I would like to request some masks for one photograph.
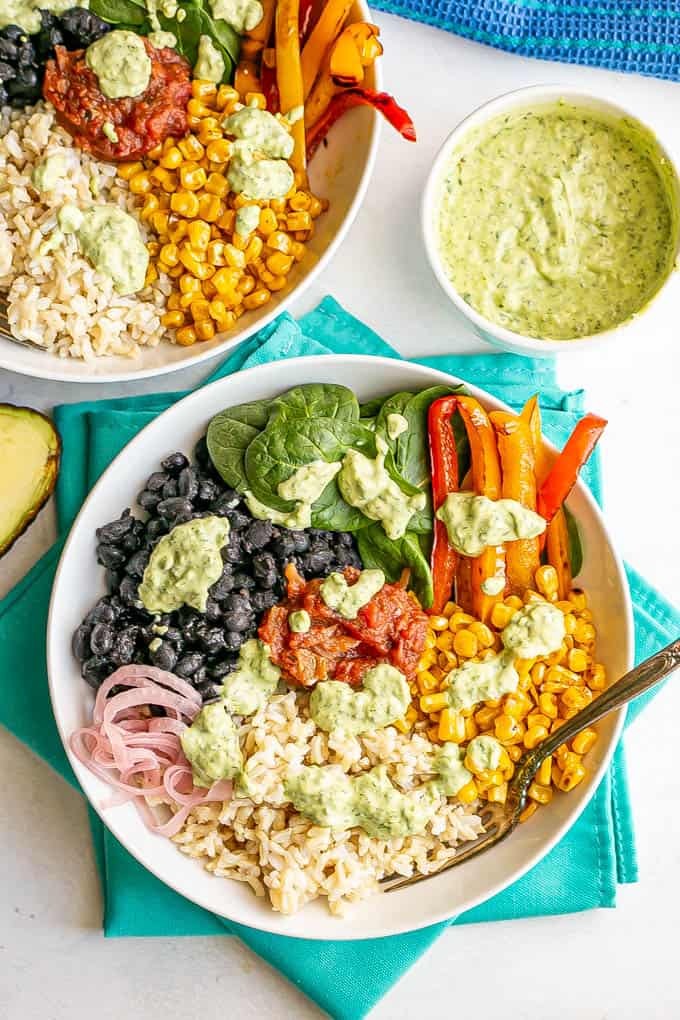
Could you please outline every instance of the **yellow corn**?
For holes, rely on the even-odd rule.
[[[598,735],[596,731],[591,728],[587,728],[573,738],[571,747],[574,753],[581,755],[587,754],[592,748],[596,742]]]
[[[465,721],[461,715],[455,712],[450,707],[444,707],[441,712],[438,733],[439,740],[443,742],[450,741],[458,744],[462,743],[465,738]]]
[[[453,645],[454,650],[459,657],[468,659],[474,657],[477,653],[479,649],[479,645],[477,637],[469,630],[460,630],[455,633]]]
[[[210,226],[204,221],[199,219],[193,221],[188,225],[187,236],[190,245],[196,252],[201,252],[206,250],[210,242]]]
[[[461,803],[466,804],[471,804],[478,798],[478,788],[473,778],[464,786],[459,790],[457,796]]]
[[[178,328],[184,325],[186,320],[184,313],[180,310],[169,310],[161,316],[161,324],[168,328]]]
[[[493,607],[491,613],[490,621],[493,627],[498,631],[502,631],[512,618],[517,610],[500,602],[496,602]]]
[[[589,666],[588,656],[584,650],[575,648],[572,648],[567,655],[567,666],[571,671],[580,673],[585,671]]]
[[[548,728],[541,725],[537,725],[529,728],[525,734],[523,740],[524,746],[529,750],[533,749],[548,736]]]
[[[538,568],[535,575],[535,581],[539,592],[547,598],[552,599],[557,597],[558,587],[558,581],[557,572],[553,566],[547,565],[543,565]]]
[[[444,692],[436,692],[438,693],[426,694],[420,698],[420,707],[422,711],[428,714],[437,711],[441,710],[448,706],[448,695]]]
[[[144,165],[140,162],[132,162],[128,163],[122,163],[117,165],[117,173],[123,180],[128,181],[138,173],[144,170]]]
[[[562,772],[561,778],[557,784],[559,788],[562,792],[569,792],[573,789],[585,778],[586,770],[581,764],[573,764],[567,766]]]
[[[197,338],[196,332],[193,326],[186,326],[177,330],[176,337],[177,343],[183,346],[191,346],[196,342]]]
[[[531,783],[527,792],[529,798],[539,804],[547,804],[551,801],[553,794],[552,789],[548,786],[543,786],[534,781]]]

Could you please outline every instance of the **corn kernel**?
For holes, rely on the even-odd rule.
[[[548,804],[552,800],[553,792],[550,787],[541,785],[535,781],[531,783],[527,792],[529,798],[539,804]]]
[[[585,778],[586,770],[581,764],[567,766],[563,771],[559,783],[557,784],[559,789],[563,792],[570,792]]]
[[[207,248],[210,242],[210,227],[206,222],[199,219],[193,221],[188,225],[187,234],[188,241],[191,247],[197,252],[204,252]]]
[[[545,739],[548,735],[548,727],[537,725],[529,728],[525,734],[523,740],[524,746],[529,750],[533,749]]]
[[[473,714],[475,721],[482,731],[490,727],[500,713],[498,709],[483,707]]]
[[[592,748],[597,741],[598,735],[594,729],[590,728],[586,728],[574,737],[572,741],[572,748],[573,752],[582,755],[587,754]]]
[[[558,715],[558,709],[557,700],[552,692],[540,693],[538,702],[541,713],[545,716],[552,720],[556,719]]]
[[[478,797],[478,788],[473,778],[458,791],[457,796],[461,803],[468,805],[474,802]]]
[[[439,722],[438,736],[441,741],[450,741],[458,744],[462,743],[465,738],[465,721],[461,715],[455,712],[447,706],[442,709]]]
[[[578,620],[574,629],[573,634],[574,640],[580,644],[591,644],[595,639],[595,629],[591,624]]]
[[[210,223],[217,223],[225,212],[225,207],[224,203],[217,195],[209,194],[202,194],[199,198],[199,214],[201,218]]]
[[[169,310],[161,316],[161,324],[168,328],[179,328],[185,324],[185,314],[180,310]]]
[[[131,193],[137,195],[146,195],[153,187],[153,182],[149,173],[145,171],[140,171],[132,176],[128,182],[128,186]]]
[[[515,614],[516,609],[509,606],[501,602],[494,603],[491,613],[490,620],[492,625],[496,630],[501,631],[505,628]]]
[[[193,192],[185,190],[180,190],[171,196],[170,204],[171,210],[179,215],[189,218],[197,217],[199,210],[199,202],[198,198]]]
[[[549,565],[542,565],[536,570],[535,577],[536,585],[540,593],[549,599],[556,598],[558,590],[558,579],[557,572],[553,566]]]
[[[584,672],[587,668],[589,663],[587,653],[581,649],[572,648],[567,655],[567,667],[574,672]]]
[[[523,724],[517,719],[509,715],[502,713],[497,716],[494,721],[494,733],[498,740],[505,744],[510,744],[519,743],[523,738],[525,731]]]
[[[520,822],[524,822],[529,820],[538,809],[538,802],[531,800],[524,809],[521,813],[519,817]]]
[[[198,339],[204,341],[212,339],[215,334],[215,327],[213,323],[210,319],[203,319],[195,322],[194,326]]]
[[[588,673],[587,678],[588,687],[592,690],[598,691],[605,689],[606,685],[606,672],[604,666],[600,664],[595,664]]]
[[[487,798],[489,802],[502,803],[506,802],[508,790],[508,783],[506,781],[496,786],[492,786],[487,793]]]
[[[455,633],[453,645],[454,650],[459,657],[468,659],[473,657],[478,653],[479,649],[478,638],[469,630],[460,630]]]
[[[117,169],[118,176],[120,176],[123,180],[130,181],[133,176],[144,170],[144,166],[142,162],[131,162],[127,163],[122,163],[118,164]]]
[[[182,346],[191,346],[196,342],[197,338],[196,332],[193,326],[185,326],[180,329],[178,329],[175,335],[176,342]]]
[[[552,755],[549,755],[542,763],[536,775],[536,783],[541,786],[550,787],[551,782],[552,768],[553,762]]]

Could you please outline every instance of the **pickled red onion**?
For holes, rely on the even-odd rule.
[[[192,809],[201,804],[229,799],[232,792],[232,781],[220,780],[208,789],[194,786],[191,767],[182,750],[180,736],[201,708],[202,701],[197,691],[186,681],[165,671],[147,665],[131,665],[119,668],[102,683],[95,700],[92,725],[80,728],[71,735],[69,744],[76,758],[97,776],[119,791],[119,796],[102,807],[113,807],[133,799],[149,828],[161,835],[171,836],[178,832]],[[148,804],[151,798],[176,809],[169,820],[160,824]],[[163,708],[169,715],[158,717],[148,713],[151,706]],[[110,697],[112,689],[120,685],[128,688]]]

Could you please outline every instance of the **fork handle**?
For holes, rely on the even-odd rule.
[[[649,690],[680,666],[680,637],[661,650],[635,667],[608,688],[596,699],[551,734],[535,748],[526,762],[526,774],[534,775],[543,761],[563,744],[569,741],[584,729]]]

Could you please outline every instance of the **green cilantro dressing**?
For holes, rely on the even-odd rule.
[[[210,0],[210,5],[214,18],[223,20],[233,27],[237,33],[242,34],[250,31],[259,24],[263,16],[263,8],[259,0]]]
[[[315,460],[301,466],[287,479],[279,484],[277,488],[278,495],[283,499],[298,501],[311,505],[319,499],[326,487],[342,468],[341,462],[328,462],[321,460]]]
[[[388,473],[385,467],[386,442],[380,436],[376,436],[377,455],[375,459],[370,459],[357,450],[350,449],[344,457],[342,469],[338,476],[338,484],[344,499],[370,519],[380,521],[387,536],[394,540],[402,538],[415,512],[423,509],[426,503],[425,493],[412,496],[405,495]]]
[[[223,566],[220,549],[227,543],[230,529],[228,520],[215,516],[208,516],[175,526],[168,534],[162,537],[152,552],[139,587],[139,596],[145,608],[152,613],[168,613],[187,605],[200,612],[205,613],[209,588],[221,577]]]
[[[389,437],[392,441],[396,439],[402,434],[408,430],[408,421],[404,416],[398,413],[389,413],[386,420],[388,438]]]
[[[498,769],[502,760],[503,748],[499,741],[494,737],[487,735],[479,735],[471,740],[467,746],[466,751],[467,758],[477,773],[485,771],[493,771]]]
[[[294,633],[308,633],[311,627],[311,618],[309,613],[305,610],[296,610],[289,613],[288,620],[289,629]]]
[[[237,210],[235,221],[235,232],[246,239],[259,225],[260,213],[260,207],[256,205],[244,205]]]
[[[149,34],[147,38],[154,47],[159,49],[168,47],[171,48],[175,48],[177,44],[177,38],[171,31],[157,30]]]
[[[243,495],[247,506],[251,514],[258,519],[270,521],[274,524],[282,526],[292,530],[303,530],[311,526],[311,505],[301,502],[297,504],[295,509],[289,513],[275,510],[262,503],[249,491],[245,491]]]
[[[361,571],[355,583],[350,586],[343,575],[337,572],[331,573],[322,583],[320,589],[321,596],[326,605],[348,620],[356,619],[359,611],[366,604],[381,590],[385,583],[385,574],[379,569],[368,569]]]
[[[208,788],[218,780],[235,778],[241,772],[243,761],[237,729],[223,702],[204,705],[189,727],[180,734],[180,741],[185,755],[192,767],[193,782],[196,786]]]
[[[34,168],[31,177],[31,181],[34,188],[41,193],[53,190],[61,179],[65,177],[67,169],[67,162],[64,153],[56,152],[41,160]]]
[[[387,726],[403,717],[411,701],[410,690],[403,674],[393,666],[383,663],[366,671],[362,679],[363,688],[355,692],[347,683],[335,681],[324,681],[317,684],[312,691],[309,705],[310,715],[318,727],[325,731],[341,730],[354,735]]]
[[[453,492],[449,493],[435,516],[445,524],[451,546],[463,555],[471,557],[479,556],[487,546],[496,546],[507,542],[537,537],[545,531],[546,523],[543,517],[512,499],[500,499],[493,501],[485,497],[469,492]]]
[[[250,716],[260,710],[277,687],[280,676],[280,669],[271,660],[269,647],[257,638],[251,638],[241,646],[237,668],[225,678],[223,690],[223,700],[229,711],[236,715]]]
[[[501,593],[505,589],[506,580],[504,576],[493,576],[495,577],[486,578],[480,585],[482,591],[485,595],[493,597]]]
[[[58,212],[59,227],[63,233],[74,233],[80,249],[96,270],[110,277],[117,292],[122,295],[131,294],[143,289],[149,258],[148,252],[142,240],[136,220],[117,206],[101,204],[93,205],[82,211],[68,202]]]
[[[623,323],[646,305],[671,272],[678,233],[678,217],[674,194],[672,170],[651,133],[635,122],[617,119],[563,103],[501,115],[469,134],[449,158],[442,179],[435,224],[443,267],[461,297],[489,320],[520,334],[562,340],[598,333]]]
[[[225,73],[225,63],[222,55],[208,35],[202,34],[199,41],[197,62],[194,66],[194,77],[211,81],[215,83],[221,83]]]
[[[108,121],[103,124],[102,129],[102,133],[114,144],[118,142],[119,138],[115,128],[115,125],[111,122]]]
[[[255,107],[244,107],[223,119],[222,124],[225,131],[234,136],[233,153],[227,172],[228,180],[231,190],[253,200],[283,198],[294,184],[293,171],[286,161],[293,152],[294,140],[281,121],[268,112]]]
[[[115,30],[108,33],[89,46],[85,53],[85,59],[88,66],[97,77],[101,92],[109,98],[115,99],[140,96],[148,87],[151,75],[151,62],[141,37],[130,31],[122,30]]]
[[[348,776],[337,766],[304,766],[297,770],[290,770],[284,781],[284,793],[298,811],[316,824],[338,830],[360,827],[370,836],[381,839],[401,838],[422,833],[434,816],[441,803],[441,797],[453,797],[471,780],[471,773],[462,765],[463,752],[456,744],[445,744],[432,759],[432,769],[438,777],[406,793],[399,791],[391,782],[386,765],[379,765],[357,776]]]
[[[559,609],[547,602],[539,602],[525,606],[516,612],[501,634],[505,651],[483,662],[467,661],[461,666],[450,671],[447,677],[448,685],[445,690],[450,707],[457,711],[467,710],[482,701],[497,700],[506,694],[516,692],[519,681],[519,675],[515,667],[516,658],[527,659],[548,655],[560,649],[565,635],[564,617]]]
[[[0,29],[10,25],[15,25],[21,28],[29,34],[40,32],[41,24],[39,10],[45,10],[57,15],[63,14],[67,10],[75,6],[89,8],[89,0],[82,0],[76,6],[73,0],[0,0]]]

